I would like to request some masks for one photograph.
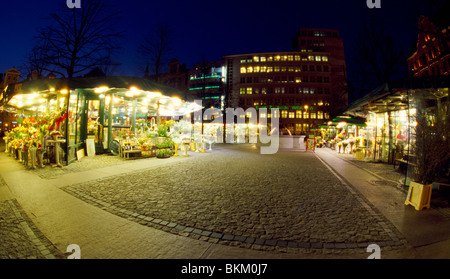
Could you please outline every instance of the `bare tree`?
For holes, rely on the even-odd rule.
[[[26,77],[30,75],[35,70],[38,74],[38,75],[42,76],[50,71],[50,60],[48,55],[50,48],[48,42],[44,41],[39,45],[35,45],[30,52],[26,55],[25,60],[21,67],[21,73]]]
[[[144,58],[147,67],[149,64],[155,76],[157,82],[161,73],[162,67],[168,63],[168,55],[172,49],[171,46],[174,32],[170,28],[168,24],[163,23],[159,23],[153,27],[143,42],[140,46],[138,51]]]
[[[82,8],[63,8],[60,12],[51,14],[50,19],[51,23],[41,31],[38,37],[38,44],[35,48],[38,53],[45,53],[44,61],[46,62],[46,66],[40,70],[52,71],[64,77],[70,78],[83,73],[95,67],[104,67],[112,64],[112,56],[118,49],[118,40],[121,36],[121,32],[117,32],[115,26],[119,13],[114,11],[101,0],[84,0]]]

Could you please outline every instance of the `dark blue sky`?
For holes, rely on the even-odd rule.
[[[229,53],[233,54],[266,51],[291,51],[291,39],[300,27],[310,27],[338,29],[343,39],[348,65],[350,61],[355,37],[363,20],[373,18],[376,23],[386,27],[398,40],[408,47],[412,45],[418,37],[416,29],[418,14],[425,11],[425,7],[417,5],[420,0],[381,0],[382,9],[368,9],[365,0],[318,0],[314,1],[290,0],[265,0],[187,1],[119,0],[107,0],[122,12],[119,27],[126,31],[121,53],[117,58],[122,64],[115,73],[121,75],[141,75],[138,69],[139,63],[138,46],[150,27],[157,22],[167,22],[175,32],[172,56],[178,59],[189,67],[194,63],[199,61],[202,53],[206,54],[208,60],[217,60]],[[18,0],[2,3],[0,57],[0,73],[14,66],[18,67],[23,63],[24,57],[31,48],[33,38],[46,23],[45,17],[65,5],[66,0],[47,0],[43,1],[27,0]]]

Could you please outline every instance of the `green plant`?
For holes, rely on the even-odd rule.
[[[164,125],[159,125],[158,128],[158,136],[161,137],[168,137],[168,126]]]
[[[160,158],[167,157],[173,154],[173,152],[169,149],[158,149],[156,152],[156,157]]]

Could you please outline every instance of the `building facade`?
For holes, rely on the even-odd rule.
[[[14,84],[19,82],[20,78],[20,72],[14,68],[7,70],[4,74],[0,74],[0,94],[2,101],[5,95],[4,92],[7,88],[9,84]],[[9,131],[17,126],[16,114],[3,108],[0,111],[0,134],[3,136],[5,132]]]
[[[343,110],[347,105],[347,93],[345,89],[345,58],[342,41],[336,30],[314,29],[300,29],[294,44],[295,51],[285,52],[276,52],[254,53],[234,55],[228,55],[224,57],[225,65],[227,70],[225,91],[227,95],[227,106],[234,108],[240,107],[246,109],[250,107],[261,108],[279,108],[279,118],[280,132],[288,134],[296,134],[307,133]],[[271,118],[270,113],[266,117]]]
[[[449,34],[450,30],[450,26],[442,27],[436,26],[431,20],[424,16],[420,16],[418,24],[418,37],[416,50],[407,60],[410,73],[412,76],[421,77],[430,76],[449,75],[450,71],[450,38]]]
[[[189,100],[202,100],[203,106],[206,108],[217,108],[221,110],[225,109],[225,78],[226,72],[224,62],[222,59],[217,61],[211,61],[194,64],[193,69],[189,70],[188,91]]]

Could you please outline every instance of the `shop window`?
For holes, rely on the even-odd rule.
[[[323,112],[322,111],[318,111],[317,114],[317,119],[323,119]]]

